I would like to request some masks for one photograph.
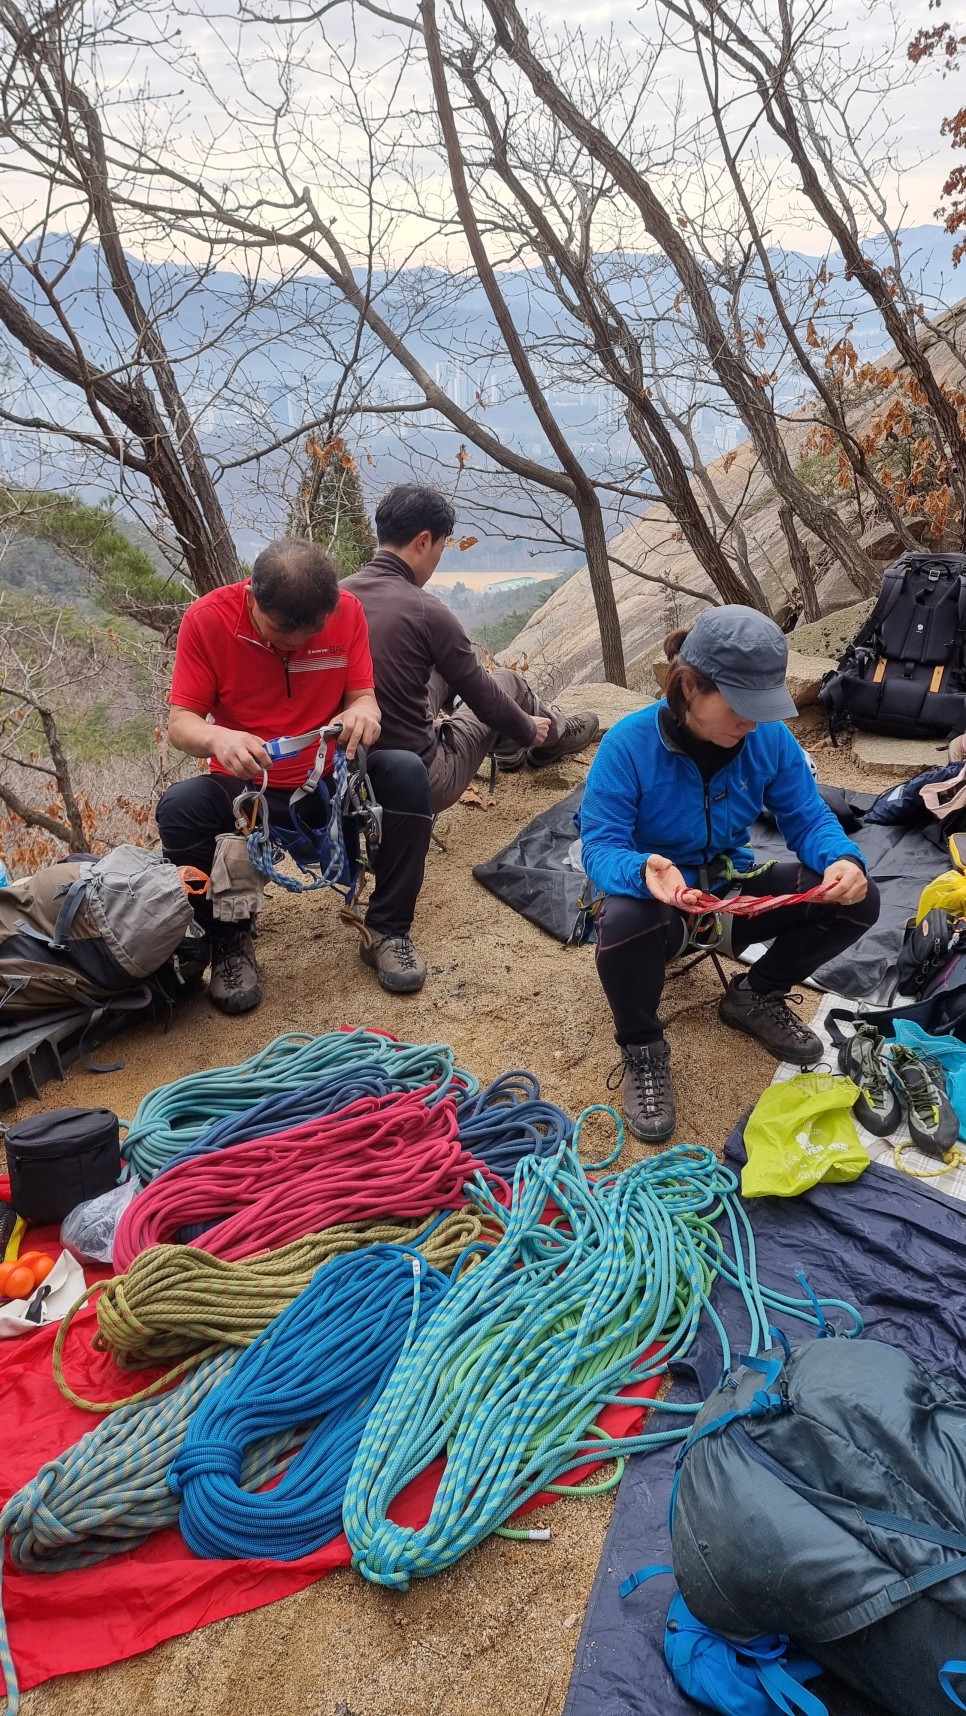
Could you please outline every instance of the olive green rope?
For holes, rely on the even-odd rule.
[[[59,1327],[53,1350],[53,1371],[60,1392],[77,1407],[99,1413],[144,1401],[168,1389],[175,1380],[213,1354],[230,1347],[247,1347],[308,1286],[318,1269],[335,1258],[374,1244],[397,1244],[417,1247],[432,1267],[449,1272],[465,1252],[481,1244],[485,1225],[480,1213],[467,1207],[416,1222],[355,1222],[338,1225],[252,1259],[232,1263],[190,1246],[159,1245],[139,1255],[126,1273],[85,1290]],[[119,1369],[138,1370],[177,1360],[160,1378],[122,1399],[95,1401],[78,1394],[64,1375],[64,1348],[75,1316],[94,1294],[99,1294],[93,1349],[110,1353]]]

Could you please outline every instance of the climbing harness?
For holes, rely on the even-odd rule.
[[[247,1347],[310,1283],[323,1264],[373,1245],[404,1245],[419,1251],[435,1269],[447,1270],[482,1239],[483,1223],[479,1213],[466,1208],[450,1212],[437,1212],[422,1222],[365,1222],[341,1224],[245,1262],[232,1263],[190,1246],[157,1245],[137,1257],[126,1274],[95,1285],[79,1299],[58,1328],[53,1353],[54,1378],[64,1397],[86,1411],[108,1412],[168,1389],[177,1377],[224,1347]],[[90,1343],[94,1350],[109,1353],[117,1367],[128,1372],[178,1361],[162,1377],[124,1399],[94,1401],[78,1393],[64,1377],[64,1359],[68,1338],[78,1311],[97,1295],[97,1327]]]
[[[121,1273],[148,1247],[172,1240],[183,1227],[204,1223],[204,1230],[189,1243],[226,1259],[239,1260],[345,1221],[418,1217],[465,1203],[464,1183],[485,1165],[462,1148],[457,1136],[456,1109],[451,1097],[430,1106],[423,1091],[410,1091],[360,1099],[333,1115],[186,1162],[159,1177],[136,1196],[121,1217],[114,1244],[114,1267]],[[504,1180],[483,1169],[497,1200],[510,1195]]]
[[[271,822],[267,798],[268,770],[264,768],[260,785],[241,792],[233,802],[236,828],[247,837],[248,856],[254,868],[268,880],[291,892],[313,891],[326,886],[338,890],[351,906],[367,862],[370,869],[382,838],[382,809],[376,802],[366,768],[365,751],[359,746],[352,767],[338,745],[333,749],[330,787],[323,780],[328,749],[342,734],[342,723],[336,722],[326,727],[266,742],[264,747],[273,761],[298,754],[317,742],[316,756],[303,784],[289,799],[290,825],[281,827]],[[346,818],[351,818],[362,832],[363,847],[350,855],[346,838]],[[324,813],[321,827],[305,821],[304,814],[312,797],[320,801]],[[279,869],[287,857],[294,862],[300,874],[298,878]]]
[[[144,1183],[150,1180],[169,1161],[199,1139],[219,1121],[246,1113],[259,1103],[296,1092],[341,1068],[374,1058],[388,1062],[411,1051],[417,1059],[406,1063],[414,1078],[419,1057],[426,1057],[425,1085],[435,1084],[440,1056],[447,1063],[451,1078],[470,1094],[479,1088],[472,1074],[454,1069],[452,1049],[438,1044],[427,1048],[402,1042],[384,1033],[361,1028],[315,1036],[303,1032],[278,1036],[262,1050],[240,1064],[205,1069],[156,1088],[143,1098],[121,1144],[121,1155]]]
[[[817,1300],[793,1301],[768,1293],[755,1278],[751,1230],[735,1196],[737,1180],[708,1150],[684,1146],[592,1181],[578,1158],[576,1143],[564,1143],[555,1158],[526,1157],[515,1173],[509,1208],[503,1208],[480,1181],[474,1187],[475,1200],[504,1235],[473,1272],[455,1282],[426,1328],[409,1343],[368,1421],[347,1486],[343,1519],[356,1568],[373,1582],[402,1588],[448,1566],[574,1465],[654,1448],[687,1437],[685,1424],[604,1442],[593,1424],[604,1405],[660,1376],[688,1350],[705,1309],[720,1338],[724,1368],[731,1367],[730,1344],[708,1297],[717,1274],[739,1286],[749,1311],[754,1351],[767,1337],[770,1305],[779,1305],[813,1323],[824,1314]],[[428,1522],[418,1530],[398,1527],[389,1516],[393,1501],[412,1476],[445,1450],[446,1464]],[[634,1397],[635,1405],[688,1420],[698,1408]],[[712,1224],[725,1215],[735,1256],[729,1257]],[[560,1214],[550,1225],[542,1220],[548,1201]]]
[[[293,1560],[313,1552],[339,1534],[346,1481],[369,1413],[380,1397],[402,1350],[423,1327],[445,1293],[450,1281],[413,1250],[379,1245],[332,1262],[268,1328],[196,1410],[169,1474],[169,1485],[181,1497],[180,1529],[191,1550],[206,1558]],[[273,1489],[254,1494],[241,1482],[245,1453],[273,1434],[298,1431],[311,1431]]]

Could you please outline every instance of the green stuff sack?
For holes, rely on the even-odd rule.
[[[745,1128],[744,1141],[748,1159],[741,1175],[742,1196],[795,1196],[820,1182],[853,1182],[869,1166],[869,1159],[861,1143],[851,1109],[860,1092],[853,1080],[828,1073],[803,1073],[767,1088],[754,1108]]]

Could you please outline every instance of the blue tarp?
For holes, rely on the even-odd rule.
[[[745,1205],[756,1236],[761,1281],[793,1296],[801,1296],[795,1277],[802,1271],[818,1295],[846,1299],[861,1311],[869,1334],[907,1349],[925,1365],[946,1375],[966,1393],[966,1205],[875,1163],[851,1185],[821,1186],[792,1200],[756,1199]],[[664,1621],[674,1586],[672,1579],[653,1579],[622,1602],[618,1593],[620,1581],[643,1565],[670,1562],[667,1514],[675,1457],[674,1448],[630,1460],[621,1483],[580,1639],[564,1716],[695,1716],[697,1707],[678,1691],[666,1667],[662,1648]],[[720,1350],[712,1337],[700,1337],[674,1387],[671,1399],[702,1399],[719,1380]],[[875,1707],[826,1676],[811,1685],[834,1716],[881,1716]],[[744,1350],[748,1330],[742,1301],[729,1288],[718,1287],[714,1301],[736,1350]],[[745,1160],[740,1127],[726,1146],[726,1158],[737,1169]],[[785,1326],[793,1339],[801,1339],[804,1325],[791,1321]]]

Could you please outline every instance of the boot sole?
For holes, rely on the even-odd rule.
[[[224,1015],[229,1016],[237,1016],[253,1010],[261,1003],[264,996],[260,987],[244,996],[236,999],[219,999],[212,995],[209,988],[209,1001],[214,1008]]]
[[[725,1011],[723,1003],[719,1003],[719,1017],[726,1026],[741,1032],[755,1041],[778,1062],[785,1062],[802,1067],[814,1066],[822,1057],[824,1050],[821,1043],[817,1038],[815,1050],[808,1053],[802,1050],[778,1049],[770,1044],[757,1034],[746,1020],[729,1016]]]
[[[647,1144],[655,1144],[663,1142],[673,1134],[676,1126],[676,1115],[672,1120],[670,1125],[659,1131],[644,1132],[624,1115],[624,1126],[637,1140]]]

